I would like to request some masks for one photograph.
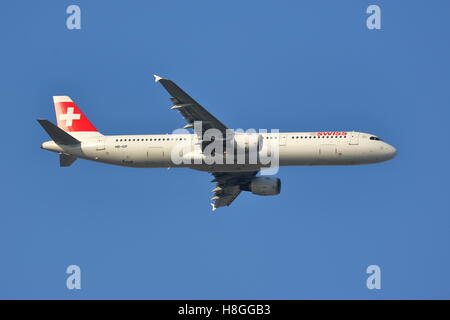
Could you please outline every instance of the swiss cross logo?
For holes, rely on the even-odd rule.
[[[81,118],[81,114],[75,114],[74,111],[74,107],[68,107],[67,109],[67,113],[65,114],[60,114],[59,119],[60,120],[64,120],[66,121],[66,125],[67,127],[72,126],[72,125],[73,120],[78,120]]]
[[[53,96],[54,103],[56,116],[59,127],[67,132],[84,132],[97,131],[96,129],[72,100],[67,96]]]

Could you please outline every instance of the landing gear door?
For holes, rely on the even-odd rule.
[[[349,144],[352,145],[358,145],[359,143],[359,132],[351,132],[350,137],[350,139]]]

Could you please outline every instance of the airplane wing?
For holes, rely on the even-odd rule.
[[[210,199],[214,201],[211,205],[214,212],[218,207],[229,206],[237,197],[241,191],[241,187],[247,187],[251,180],[256,175],[258,171],[249,171],[247,172],[216,172],[212,173],[215,178],[211,181],[216,183],[216,187],[212,191],[215,195]]]
[[[202,124],[202,131],[196,133],[201,141],[205,131],[212,128],[220,130],[225,138],[229,128],[216,118],[185,92],[172,81],[155,75],[155,81],[160,83],[168,92],[171,96],[171,101],[174,103],[171,109],[178,110],[186,120],[187,124],[183,128],[194,128],[194,122],[199,120]],[[212,191],[215,195],[210,199],[215,202],[211,204],[213,211],[220,207],[229,206],[237,197],[241,192],[242,188],[247,188],[251,180],[259,171],[248,171],[246,172],[216,172],[212,173],[215,178],[211,181],[216,183],[216,187]],[[204,144],[202,141],[202,151],[204,148]]]
[[[162,78],[154,74],[155,82],[161,83],[171,96],[171,99],[174,105],[170,108],[180,112],[187,122],[184,128],[193,128],[195,120],[202,122],[202,132],[196,132],[201,138],[206,130],[213,128],[220,130],[224,137],[228,128],[186,93],[172,81],[167,79]]]

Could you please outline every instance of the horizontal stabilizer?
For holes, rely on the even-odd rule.
[[[55,143],[59,145],[59,144],[66,145],[75,145],[80,143],[80,141],[76,139],[72,136],[49,121],[44,119],[38,119],[39,124],[41,125]]]
[[[60,153],[60,167],[66,167],[70,166],[74,163],[77,158],[74,156]]]

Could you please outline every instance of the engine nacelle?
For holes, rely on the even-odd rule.
[[[249,187],[250,190],[253,194],[260,195],[264,196],[277,195],[280,193],[281,189],[281,181],[279,178],[261,177],[256,177],[251,180]]]

